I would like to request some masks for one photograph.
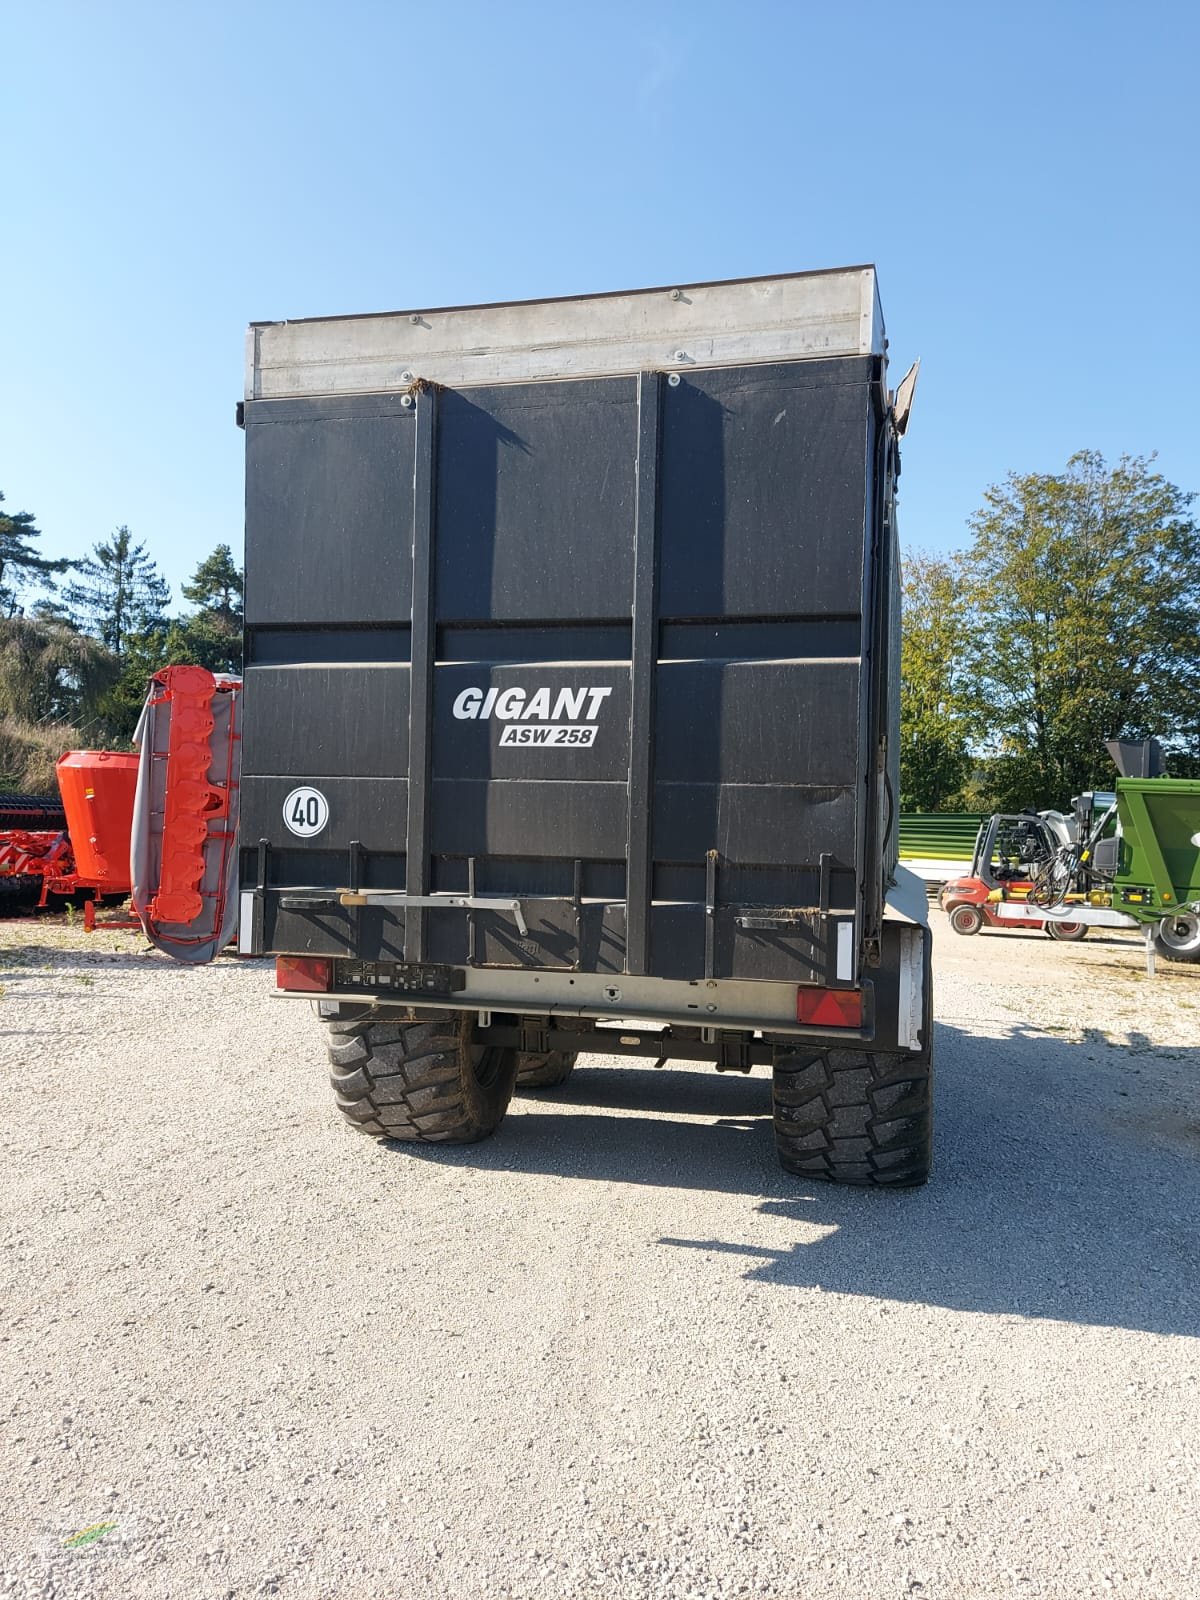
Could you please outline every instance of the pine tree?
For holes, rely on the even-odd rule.
[[[52,575],[65,571],[69,564],[64,558],[54,560],[40,556],[30,542],[41,537],[41,531],[35,526],[33,514],[28,512],[7,513],[0,509],[0,615],[11,617],[18,609],[18,600],[21,590],[37,586],[53,590]],[[0,492],[0,508],[5,498],[4,493]]]
[[[220,544],[197,568],[190,582],[181,586],[184,597],[199,608],[193,615],[176,619],[171,624],[167,649],[171,662],[193,662],[215,672],[237,672],[241,671],[244,579],[227,544]]]
[[[244,585],[243,574],[236,564],[229,545],[222,543],[198,566],[190,582],[182,586],[183,597],[197,607],[218,617],[240,630],[242,625]]]
[[[101,639],[119,660],[124,658],[131,640],[144,633],[166,633],[165,611],[170,598],[170,587],[160,576],[143,543],[134,543],[128,526],[121,525],[106,542],[95,544],[92,553],[73,564],[83,580],[69,584],[64,595],[65,604],[87,630]]]

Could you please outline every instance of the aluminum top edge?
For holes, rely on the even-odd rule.
[[[886,354],[886,341],[874,267],[860,266],[815,272],[666,286],[661,288],[351,317],[315,318],[252,324],[247,332],[245,397],[247,401],[400,392],[424,382],[451,388],[715,367]]]
[[[251,329],[333,322],[354,322],[422,315],[443,315],[455,312],[483,311],[532,306],[549,306],[641,296],[668,294],[677,289],[682,291],[752,285],[860,273],[876,274],[875,263],[856,263],[843,266],[775,274],[764,274],[717,280],[682,281],[633,289],[588,292],[574,295],[552,296],[440,306],[415,306],[390,310],[292,318],[254,319],[247,325]]]

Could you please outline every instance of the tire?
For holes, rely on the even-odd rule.
[[[954,931],[965,936],[977,934],[983,926],[984,920],[983,914],[979,907],[971,903],[962,903],[954,908],[949,915],[950,924]]]
[[[577,1053],[558,1050],[543,1052],[519,1052],[516,1086],[518,1092],[560,1086],[569,1078],[577,1062]]]
[[[1181,963],[1200,963],[1200,916],[1190,912],[1163,918],[1154,934],[1154,944],[1157,953],[1170,961]]]
[[[774,1126],[779,1163],[787,1172],[811,1179],[850,1186],[907,1188],[923,1185],[929,1177],[932,1152],[932,1061],[896,1053],[876,1054],[858,1050],[836,1049],[814,1054],[810,1051],[777,1051],[773,1071]]]
[[[327,1023],[332,1084],[340,1113],[357,1129],[374,1137],[417,1142],[467,1144],[489,1137],[499,1125],[511,1100],[517,1068],[516,1050],[474,1045],[474,1017],[448,1014],[431,1021],[334,1020]]]
[[[1087,924],[1066,922],[1059,922],[1050,920],[1045,923],[1046,931],[1050,938],[1063,942],[1079,942],[1087,936],[1089,930]]]
[[[5,874],[0,877],[0,916],[16,916],[36,910],[41,895],[43,880],[40,875]]]
[[[67,825],[61,798],[4,793],[0,795],[0,830],[18,829],[28,831],[60,831]]]

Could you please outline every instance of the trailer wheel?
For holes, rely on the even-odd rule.
[[[518,1057],[518,1066],[516,1083],[517,1091],[555,1087],[559,1086],[569,1078],[576,1064],[577,1053],[557,1050],[542,1052],[519,1052]]]
[[[774,1126],[779,1164],[795,1175],[838,1184],[871,1187],[916,1187],[928,1181],[932,1149],[932,1062],[916,1057],[838,1049],[814,1055],[806,1051],[777,1051],[773,1071]]]
[[[1154,942],[1157,953],[1172,961],[1187,963],[1200,962],[1200,917],[1193,913],[1183,913],[1172,916],[1164,917],[1155,931]]]
[[[1047,934],[1054,940],[1066,942],[1077,942],[1083,940],[1088,934],[1088,925],[1083,923],[1063,922],[1048,920],[1045,924]]]
[[[983,914],[979,907],[971,903],[957,905],[949,916],[950,924],[955,932],[964,935],[973,935],[978,933],[983,925],[984,919]]]
[[[475,1018],[448,1013],[434,1020],[411,1021],[333,1020],[328,1023],[331,1081],[340,1112],[358,1129],[373,1136],[398,1140],[460,1144],[475,1142],[492,1134],[501,1122],[513,1092],[518,1056],[514,1050],[475,1044]]]

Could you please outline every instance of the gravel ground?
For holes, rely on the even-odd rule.
[[[426,1152],[381,1148],[334,1120],[318,1026],[305,1004],[273,1001],[262,962],[183,970],[123,935],[28,923],[0,926],[4,1082],[0,1537],[4,1592],[20,1596],[287,1597],[291,1600],[777,1596],[784,1600],[1200,1594],[1200,1281],[1200,973],[1165,969],[1147,983],[1138,946],[1116,940],[1070,948],[1008,932],[960,940],[937,916],[939,1163],[929,1188],[906,1196],[813,1189],[777,1171],[770,1137],[767,1079],[588,1060],[565,1090],[520,1102],[487,1146]]]

